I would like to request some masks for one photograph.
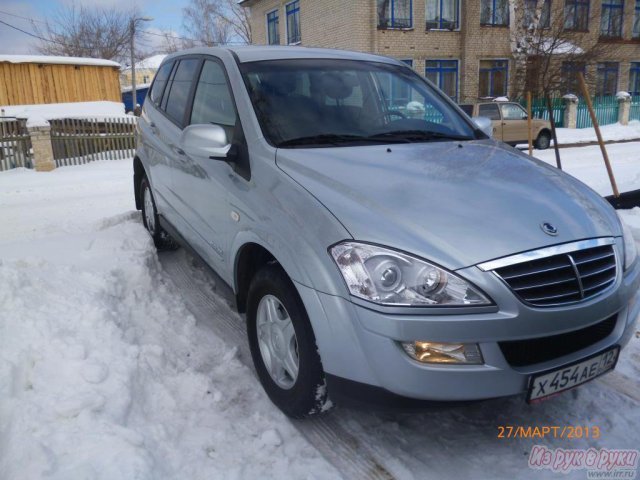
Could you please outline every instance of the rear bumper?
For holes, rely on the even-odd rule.
[[[493,312],[461,315],[402,315],[375,310],[340,297],[327,295],[299,286],[316,332],[323,331],[316,337],[330,388],[340,394],[358,398],[382,398],[382,404],[403,403],[405,398],[436,402],[468,401],[523,394],[527,391],[531,375],[577,361],[617,344],[624,346],[632,336],[640,311],[640,264],[619,280],[616,288],[607,295],[589,302],[561,309],[532,309],[520,304],[507,289],[509,298],[501,299]],[[585,328],[613,317],[615,322],[609,334],[577,351],[531,365],[513,366],[507,360],[500,347],[499,342],[551,336]],[[484,365],[428,365],[417,362],[405,353],[398,342],[415,340],[479,343],[484,360]],[[316,325],[319,321],[327,323],[323,328]]]

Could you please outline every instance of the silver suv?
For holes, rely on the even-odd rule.
[[[138,124],[138,148],[134,163],[135,196],[145,225],[159,248],[181,244],[203,260],[227,284],[239,311],[246,314],[248,339],[258,377],[272,401],[289,416],[300,418],[327,410],[335,399],[397,404],[471,400],[519,394],[533,403],[583,383],[614,368],[620,350],[629,339],[640,310],[640,269],[634,242],[611,207],[600,196],[574,178],[489,138],[485,131],[489,121],[472,120],[435,87],[399,61],[374,55],[297,47],[198,48],[168,56],[157,73]]]

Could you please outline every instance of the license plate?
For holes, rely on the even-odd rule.
[[[590,381],[599,376],[615,368],[616,363],[618,359],[620,348],[619,346],[615,346],[605,351],[597,354],[591,357],[532,377],[527,398],[527,403],[535,403],[554,395]]]

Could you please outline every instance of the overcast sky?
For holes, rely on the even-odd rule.
[[[78,6],[90,6],[94,5],[107,6],[113,5],[122,7],[126,9],[136,5],[142,15],[153,17],[154,21],[148,23],[146,28],[152,31],[156,30],[170,30],[182,35],[182,8],[187,4],[189,0],[75,0],[74,3]],[[54,17],[59,10],[73,1],[71,0],[0,0],[0,20],[26,31],[33,32],[33,22],[7,14],[11,14],[31,19],[36,22],[41,21]],[[34,48],[38,41],[27,35],[0,23],[0,54],[14,54],[37,53]],[[160,42],[162,38],[146,35],[141,41],[140,47],[150,50],[154,48],[156,42]]]

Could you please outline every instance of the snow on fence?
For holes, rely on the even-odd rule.
[[[56,167],[83,164],[96,160],[103,160],[120,159],[132,157],[135,152],[135,135],[136,117],[130,116],[122,117],[86,118],[66,118],[50,120],[52,149]]]
[[[31,142],[29,133],[26,126],[26,119],[4,118],[0,118],[0,171],[21,167],[32,168],[32,163]]]

